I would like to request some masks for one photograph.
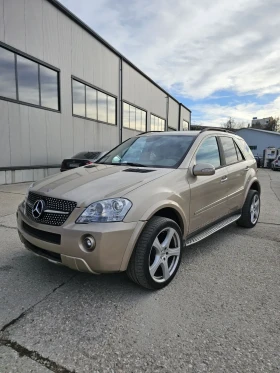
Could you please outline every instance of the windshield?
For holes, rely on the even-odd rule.
[[[154,135],[152,136],[144,136],[132,138],[121,144],[103,157],[98,163],[106,164],[121,165],[125,164],[145,167],[166,168],[174,168],[178,167],[184,158],[195,136],[179,135]]]

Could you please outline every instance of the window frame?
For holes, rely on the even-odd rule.
[[[0,100],[6,101],[40,109],[51,111],[57,113],[61,113],[61,70],[43,61],[17,49],[0,41],[0,47],[9,51],[14,54],[15,79],[16,87],[16,99],[11,98],[0,95]],[[27,59],[38,64],[38,80],[39,86],[38,84],[39,96],[39,105],[30,103],[23,101],[19,100],[18,74],[17,61],[17,55]],[[58,110],[41,105],[41,86],[40,69],[40,65],[45,67],[56,72],[57,74],[57,90],[58,106]]]
[[[153,113],[154,112],[150,112],[150,128],[151,126],[151,116],[153,115],[155,117],[164,121],[164,130],[162,131],[154,130],[150,129],[152,133],[153,132],[163,132],[167,131],[166,128],[166,119],[158,115]]]
[[[222,157],[222,163],[223,167],[229,167],[236,164],[246,161],[246,157],[244,155],[242,151],[233,137],[224,135],[218,135],[217,138],[219,145],[220,149],[220,153]],[[237,162],[236,162],[229,164],[226,163],[226,158],[225,153],[221,139],[223,137],[232,139],[234,146],[237,159]],[[243,158],[242,160],[238,160],[238,156],[236,151],[236,147],[240,152]]]
[[[140,131],[136,129],[131,128],[123,125],[123,116],[122,119],[122,128],[124,128],[128,130],[135,131],[140,133],[148,131],[147,130],[147,110],[146,110],[143,108],[134,104],[133,104],[126,100],[122,100],[122,117],[124,112],[123,108],[123,104],[126,104],[135,108],[136,109],[140,110],[146,113],[145,124],[145,126],[144,131]],[[129,126],[130,124],[130,107],[129,109]],[[136,115],[135,117],[135,126],[136,124]],[[142,113],[141,115],[141,123],[142,121]]]
[[[118,126],[117,122],[118,104],[118,96],[108,92],[102,89],[83,80],[73,75],[71,75],[71,91],[72,111],[72,116],[78,118],[87,120],[108,125],[116,127]],[[82,116],[75,114],[74,115],[73,88],[73,80],[77,81],[85,86],[85,116],[87,114],[86,105],[87,100],[86,93],[86,85],[87,87],[95,89],[97,93],[96,98],[96,109],[97,117],[98,119],[98,92],[100,92],[106,95],[107,95],[106,102],[107,100],[107,121],[108,119],[108,96],[112,97],[116,100],[115,117],[115,124],[107,122],[102,121],[100,120]]]

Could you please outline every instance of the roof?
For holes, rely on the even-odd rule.
[[[239,129],[237,132],[244,130],[256,131],[261,132],[262,132],[273,135],[280,135],[280,132],[271,131],[259,129],[251,128],[241,128],[243,129]]]
[[[74,22],[77,24],[90,34],[105,46],[111,51],[125,62],[132,67],[139,73],[148,80],[159,89],[191,113],[191,110],[181,103],[174,97],[172,96],[149,77],[125,57],[106,41],[97,33],[94,31],[86,24],[59,2],[60,1],[54,0],[46,0],[58,9]]]

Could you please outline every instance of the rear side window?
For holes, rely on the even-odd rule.
[[[238,161],[243,161],[245,159],[237,144],[234,142],[236,150]]]
[[[235,145],[233,139],[229,137],[220,137],[220,138],[224,152],[225,157],[226,165],[230,165],[238,162],[238,159]]]
[[[219,150],[217,142],[216,137],[210,137],[203,141],[198,150],[196,156],[196,164],[207,163],[211,164],[212,165],[216,168],[220,167],[221,165]]]

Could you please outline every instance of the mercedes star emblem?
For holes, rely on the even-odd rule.
[[[34,204],[32,210],[32,214],[35,219],[37,219],[41,217],[44,211],[45,206],[45,202],[42,200],[37,200]]]

